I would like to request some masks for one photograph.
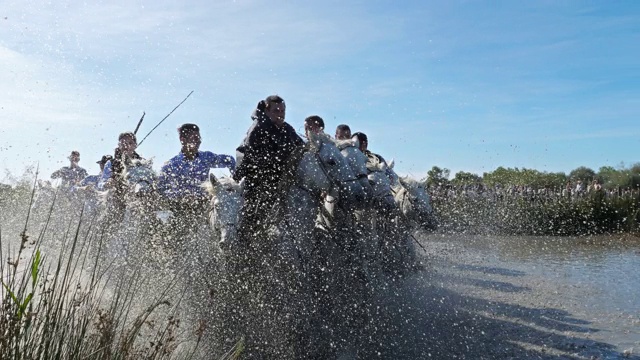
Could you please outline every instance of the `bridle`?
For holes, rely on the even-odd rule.
[[[321,150],[324,146],[324,142],[320,142],[320,146],[313,154],[315,158],[319,165],[319,167],[325,177],[326,177],[330,184],[329,192],[331,193],[332,191],[337,189],[340,194],[340,189],[344,188],[344,184],[347,183],[358,181],[364,176],[367,176],[361,173],[361,175],[343,180],[334,179],[330,174],[326,164],[325,164],[320,155]],[[321,198],[322,192],[320,191],[315,191],[308,188],[302,184],[296,181],[293,185],[317,198]],[[299,166],[302,159],[301,158],[294,170]]]
[[[344,180],[338,180],[331,177],[327,168],[325,164],[320,156],[320,152],[324,146],[324,144],[322,141],[318,149],[314,154],[320,166],[320,168],[331,184],[332,187],[336,187],[339,189],[343,188],[343,185],[346,183],[358,181],[361,177],[357,177],[351,178]]]

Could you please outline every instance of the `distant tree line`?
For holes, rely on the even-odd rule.
[[[528,186],[536,189],[545,188],[564,188],[569,182],[574,184],[580,181],[585,184],[591,184],[594,180],[605,189],[640,189],[640,162],[627,167],[622,164],[616,168],[611,166],[600,167],[597,172],[585,166],[578,167],[567,174],[563,172],[547,172],[524,168],[511,168],[499,167],[493,171],[484,173],[480,175],[463,171],[458,172],[450,179],[450,169],[433,166],[425,180],[429,187],[451,185],[456,186],[481,184],[492,187],[497,185],[502,187],[515,186]]]
[[[621,166],[617,168],[606,166],[596,171],[586,167],[579,167],[566,174],[562,172],[542,172],[538,170],[500,167],[493,171],[480,175],[462,171],[457,173],[451,179],[449,169],[433,166],[425,180],[431,194],[433,205],[441,224],[440,231],[483,234],[518,235],[580,235],[627,232],[640,233],[640,163],[629,167]]]

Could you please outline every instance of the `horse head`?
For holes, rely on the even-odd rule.
[[[427,192],[424,184],[408,177],[398,177],[399,185],[394,188],[396,194],[395,199],[401,211],[406,218],[419,224],[423,229],[434,230],[437,228],[437,221],[435,217],[429,194]]]
[[[335,140],[336,147],[338,148],[355,174],[360,184],[365,191],[368,202],[373,196],[373,191],[368,179],[367,156],[359,150],[359,143],[357,139],[349,139],[345,140]]]
[[[133,194],[138,195],[148,194],[151,193],[157,178],[156,172],[152,169],[153,159],[145,160],[139,159],[141,160],[133,160],[131,164],[125,167],[124,176],[128,183]]]
[[[318,186],[324,181],[322,190],[330,194],[338,196],[343,204],[347,206],[357,206],[365,202],[367,197],[367,193],[356,174],[345,157],[338,148],[332,139],[327,135],[323,133],[320,134],[312,133],[309,139],[309,150],[307,154],[312,156],[315,160],[315,167],[299,168],[306,171],[305,177],[312,179],[325,178],[321,181],[317,181]]]
[[[232,179],[227,177],[216,178],[212,173],[209,182],[202,185],[211,196],[211,209],[209,215],[210,224],[214,231],[218,233],[220,237],[219,245],[221,249],[225,250],[237,243],[237,229],[241,204],[242,200],[241,196],[242,192],[242,186],[237,183]]]

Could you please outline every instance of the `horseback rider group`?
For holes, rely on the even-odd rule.
[[[152,229],[164,242],[177,259],[197,260],[210,254],[207,250],[184,254],[196,246],[207,243],[201,235],[216,234],[215,226],[201,226],[209,210],[216,212],[215,200],[221,203],[219,194],[209,195],[201,185],[208,182],[211,168],[227,168],[242,192],[241,201],[236,201],[232,212],[227,206],[225,214],[235,213],[231,241],[223,242],[220,234],[217,266],[222,270],[217,295],[229,310],[223,318],[224,328],[232,334],[247,334],[248,353],[269,354],[263,347],[278,348],[279,344],[300,343],[294,348],[302,354],[313,340],[312,326],[341,329],[337,322],[344,322],[349,329],[357,327],[366,316],[364,304],[369,292],[368,287],[376,276],[369,275],[369,269],[378,269],[374,253],[384,251],[379,245],[389,239],[388,233],[380,233],[380,242],[368,237],[367,228],[373,228],[377,214],[357,207],[373,204],[374,192],[367,188],[373,182],[368,176],[367,158],[379,165],[385,159],[368,151],[367,136],[362,133],[352,134],[348,125],[342,124],[336,128],[335,141],[325,134],[325,121],[318,115],[309,116],[304,120],[305,142],[285,120],[286,106],[281,96],[273,95],[259,102],[251,117],[253,122],[236,152],[236,157],[200,150],[202,140],[199,125],[188,123],[177,128],[180,152],[163,165],[158,176],[148,167],[154,180],[142,187],[150,191],[140,196],[134,190],[146,177],[137,176],[148,163],[136,151],[138,143],[134,132],[120,133],[114,155],[104,155],[100,161],[101,173],[83,181],[99,190],[108,190],[107,225],[126,235],[128,230]],[[272,329],[271,320],[262,318],[255,311],[264,307],[267,314],[276,314],[278,343],[263,345],[252,330],[253,323]],[[78,166],[79,154],[75,151],[70,158],[72,164],[54,173],[72,187],[80,184],[86,171]],[[311,189],[303,185],[285,186],[297,174],[305,174],[299,178],[309,179],[320,173],[317,183],[330,184]],[[329,214],[333,227],[320,228],[318,218]],[[119,254],[119,240],[129,241],[129,236],[114,237],[113,253]],[[162,220],[158,214],[161,207],[172,214]],[[306,321],[290,317],[290,313],[306,315]],[[286,202],[290,199],[305,199],[291,206]],[[271,211],[274,205],[283,209],[283,213]],[[156,228],[153,221],[163,221],[165,225]],[[332,298],[334,291],[341,292],[341,297]],[[323,212],[323,204],[329,204],[331,209]],[[360,165],[357,171],[352,168],[354,162]],[[261,302],[257,308],[254,300],[259,298]],[[312,202],[312,206],[298,207]],[[162,237],[166,229],[169,237]],[[330,243],[325,249],[319,245]],[[335,308],[345,309],[334,313]],[[232,220],[221,225],[230,225]]]
[[[264,210],[276,201],[278,196],[277,188],[291,153],[304,146],[305,142],[285,120],[286,106],[284,99],[277,95],[272,95],[259,102],[251,117],[253,122],[240,146],[236,150],[236,157],[200,150],[201,138],[199,125],[188,123],[178,127],[178,136],[182,150],[162,167],[157,185],[157,192],[174,212],[180,213],[195,208],[205,209],[207,202],[207,195],[200,185],[207,180],[210,168],[228,168],[234,180],[238,182],[244,180],[243,201],[240,213],[238,233],[240,239],[247,239],[262,225],[266,224],[269,212]],[[112,155],[105,155],[97,162],[100,166],[100,174],[88,176],[86,170],[79,166],[80,154],[74,150],[69,157],[70,165],[53,172],[52,178],[61,178],[63,186],[71,188],[91,185],[98,190],[112,190],[111,206],[116,218],[121,220],[126,204],[125,193],[127,189],[126,169],[136,162],[145,160],[136,152],[138,143],[134,132],[122,132],[118,138],[118,145]],[[337,125],[335,136],[336,140],[357,139],[362,152],[369,157],[384,162],[384,158],[370,152],[366,135],[360,132],[351,135],[351,130],[347,124]],[[315,115],[305,119],[304,126],[308,138],[309,132],[323,133],[325,125],[322,117]]]

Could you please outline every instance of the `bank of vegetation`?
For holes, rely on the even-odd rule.
[[[502,168],[480,175],[460,171],[449,179],[449,170],[434,166],[425,180],[432,196],[433,204],[441,224],[440,231],[482,234],[515,235],[584,235],[628,232],[637,234],[640,230],[640,163],[629,167],[601,167],[597,172],[585,167],[580,167],[567,174],[542,172],[532,169]]]

